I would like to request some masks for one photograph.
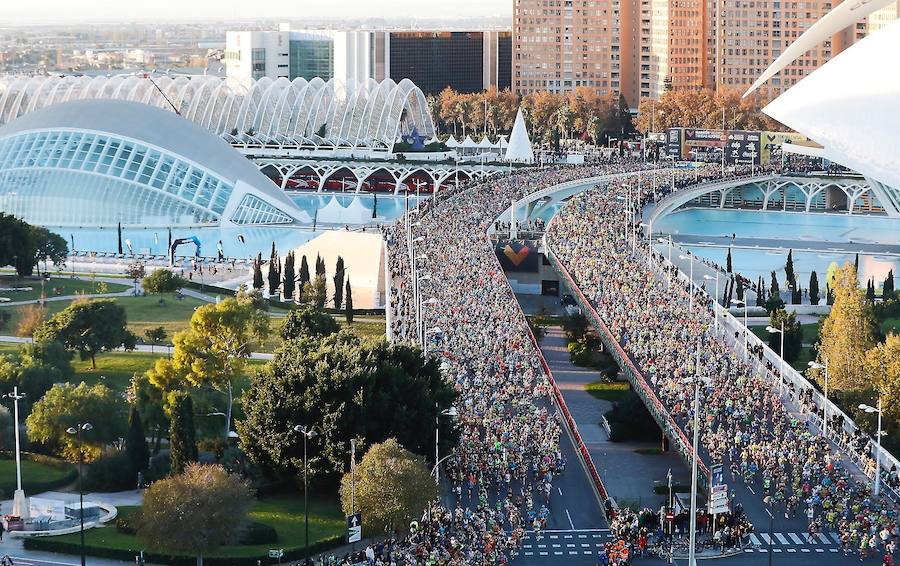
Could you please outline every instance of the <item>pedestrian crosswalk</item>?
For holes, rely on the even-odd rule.
[[[527,533],[522,545],[522,555],[529,557],[552,557],[596,555],[609,539],[609,529],[589,529],[587,530],[569,530],[547,531],[542,532],[539,539],[533,531]]]
[[[767,533],[754,533],[749,535],[750,545],[744,548],[744,553],[799,553],[838,553],[841,545],[840,537],[835,533],[820,533],[810,534],[805,532],[797,533],[792,532],[784,533],[776,532],[771,534]]]

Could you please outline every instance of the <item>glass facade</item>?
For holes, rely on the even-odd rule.
[[[47,130],[25,132],[0,139],[0,210],[35,224],[54,226],[106,226],[118,224],[144,226],[181,226],[219,223],[235,187],[205,169],[166,151],[113,135],[75,130]],[[242,223],[290,223],[291,218],[257,198],[261,204],[252,203],[250,213],[241,215],[240,206],[233,216],[240,216]]]
[[[289,46],[290,56],[290,79],[303,78],[309,81],[318,76],[326,81],[333,77],[334,59],[334,51],[333,42],[329,39],[320,40],[312,39],[302,39],[300,40],[290,40]]]
[[[484,90],[483,68],[482,64],[484,49],[482,32],[392,32],[390,40],[390,64],[391,78],[396,81],[408,79],[418,86],[427,95],[438,95],[446,86],[462,93],[472,93]]]

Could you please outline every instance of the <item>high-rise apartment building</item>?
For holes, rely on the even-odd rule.
[[[602,93],[621,93],[632,108],[636,108],[641,98],[657,98],[668,90],[694,90],[705,88],[741,89],[749,86],[786,47],[832,8],[832,3],[824,0],[795,1],[775,0],[513,0],[513,88],[517,93],[526,94],[541,90],[564,91],[585,85]],[[768,95],[778,95],[850,45],[897,18],[899,2],[877,12],[806,53],[769,82]]]

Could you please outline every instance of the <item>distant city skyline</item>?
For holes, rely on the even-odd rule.
[[[251,3],[244,0],[161,0],[151,3],[117,0],[35,0],[30,2],[0,2],[0,20],[5,25],[21,25],[85,22],[208,20],[253,20],[279,18],[296,21],[306,17],[311,19],[332,18],[362,19],[366,18],[403,19],[417,18],[430,20],[481,17],[512,16],[512,0],[455,0],[451,2],[440,0],[270,0],[258,3]]]

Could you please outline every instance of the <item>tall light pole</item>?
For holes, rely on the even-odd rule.
[[[19,400],[25,398],[25,393],[19,393],[16,385],[13,392],[2,397],[13,399],[14,409],[15,456],[17,480],[17,488],[14,495],[14,499],[12,515],[22,518],[27,518],[28,510],[24,491],[22,487],[21,468],[19,420],[18,403]]]
[[[689,304],[689,312],[692,312],[693,296],[694,291],[693,268],[693,260],[694,254],[690,254],[689,256],[685,255],[679,255],[679,259],[683,260],[690,259],[689,277],[690,281]]]
[[[748,340],[748,335],[749,330],[747,324],[748,324],[747,315],[747,303],[745,298],[744,300],[734,299],[731,300],[731,303],[737,306],[742,306],[744,311],[744,339],[745,361],[749,361]]]
[[[781,392],[785,380],[784,373],[784,355],[785,357],[784,348],[784,320],[782,317],[780,328],[775,328],[770,325],[766,327],[766,331],[771,334],[780,334],[780,344],[779,367],[779,392]]]
[[[304,504],[305,526],[305,535],[304,540],[305,558],[304,565],[309,566],[310,562],[309,553],[309,539],[308,490],[308,471],[307,448],[307,440],[317,435],[314,430],[303,425],[295,425],[293,430],[302,434],[304,438],[303,442],[304,466]]]
[[[441,411],[436,411],[435,420],[435,461],[436,463],[434,471],[435,475],[435,482],[439,484],[439,474],[440,476],[439,467],[440,458],[439,451],[439,426],[440,424],[439,419],[441,415],[452,417],[456,417],[458,414],[458,410],[452,406],[449,408]],[[437,403],[435,409],[437,410]]]
[[[828,436],[828,394],[829,390],[828,373],[828,361],[826,357],[824,360],[825,364],[820,364],[814,361],[808,362],[808,366],[813,369],[821,370],[824,369],[824,391],[823,414],[823,435],[827,440]]]
[[[423,328],[424,324],[421,294],[418,289],[421,282],[430,280],[432,276],[428,273],[426,273],[416,278],[416,286],[417,290],[416,305],[417,329],[417,338],[420,346],[424,346],[424,335]]]
[[[718,337],[718,328],[719,324],[718,322],[719,292],[719,273],[717,269],[715,278],[706,274],[702,277],[706,280],[715,280],[714,310],[715,327],[715,333]]]
[[[877,408],[866,404],[861,404],[857,407],[867,413],[877,413],[878,415],[877,421],[876,456],[875,482],[873,492],[876,497],[880,494],[881,446],[882,426],[882,401],[880,391],[879,393]]]
[[[79,454],[79,469],[78,471],[79,481],[80,527],[80,550],[81,566],[86,566],[85,549],[84,520],[83,489],[83,464],[84,458],[82,438],[82,432],[88,432],[94,427],[89,423],[79,423],[74,427],[69,427],[66,432],[76,436]]]
[[[697,484],[698,466],[698,453],[700,422],[699,415],[699,390],[701,382],[709,381],[700,376],[700,349],[698,344],[696,359],[695,376],[683,379],[684,384],[689,384],[693,383],[695,387],[693,406],[693,448],[692,469],[690,525],[689,540],[689,553],[688,566],[696,566],[696,528],[697,494],[698,488]]]

